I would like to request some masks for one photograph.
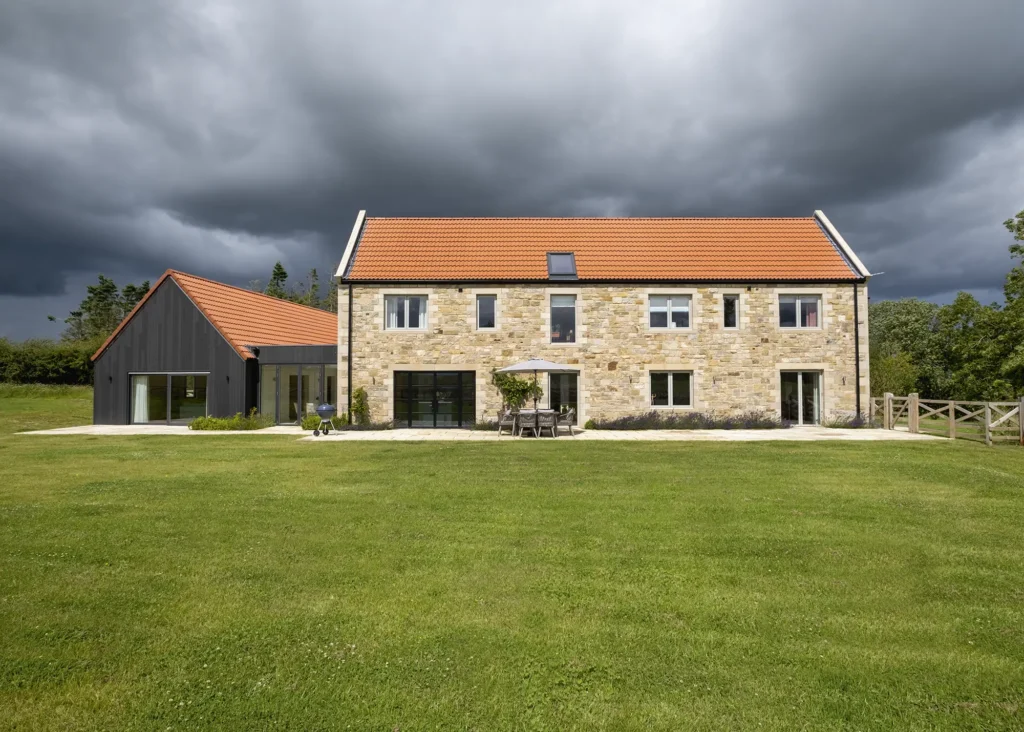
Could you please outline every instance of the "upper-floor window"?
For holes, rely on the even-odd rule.
[[[739,304],[739,295],[735,294],[727,294],[723,296],[723,327],[729,329],[734,329],[738,327]]]
[[[551,343],[576,343],[576,295],[550,295]]]
[[[663,296],[651,295],[649,299],[649,325],[651,329],[666,328],[690,328],[690,311],[691,299],[689,295],[681,295]]]
[[[494,329],[496,326],[496,295],[490,294],[478,295],[476,299],[476,307],[477,329]]]
[[[779,325],[783,328],[815,328],[820,327],[820,295],[779,295]]]
[[[677,372],[650,372],[650,390],[651,406],[656,407],[687,407],[692,406],[692,373],[688,371],[681,371]]]
[[[422,330],[426,328],[427,303],[427,297],[423,295],[386,295],[385,300],[385,327],[389,330]]]

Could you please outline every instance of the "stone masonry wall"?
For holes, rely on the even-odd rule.
[[[693,371],[693,409],[731,414],[759,408],[780,414],[780,370],[815,370],[823,373],[822,417],[855,412],[853,285],[718,287],[591,286],[573,282],[564,286],[522,285],[503,287],[393,287],[355,285],[353,295],[353,388],[365,387],[374,421],[393,417],[393,370],[475,370],[477,419],[494,418],[501,400],[490,381],[491,370],[535,356],[579,368],[579,419],[616,417],[650,410],[649,371],[680,370]],[[426,294],[428,299],[428,319],[425,331],[385,331],[384,326],[384,294]],[[655,331],[648,328],[648,296],[686,294],[691,295],[691,327],[686,330]],[[821,294],[822,326],[814,329],[782,329],[778,324],[779,294]],[[549,343],[549,298],[552,293],[577,295],[577,343]],[[339,296],[339,349],[340,411],[347,406],[348,286],[343,284]],[[862,410],[868,407],[867,290],[859,285]],[[497,328],[492,331],[476,330],[475,305],[477,294],[497,294]],[[740,325],[736,330],[723,328],[723,293],[740,295]],[[540,375],[546,394],[547,376]]]

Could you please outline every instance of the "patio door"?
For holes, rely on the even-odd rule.
[[[193,418],[207,415],[207,390],[208,374],[202,373],[191,374],[149,373],[147,374],[130,374],[129,423],[134,424],[168,424],[187,425]]]
[[[821,415],[821,388],[822,374],[818,371],[782,371],[781,376],[781,417],[784,422],[800,425],[812,425],[820,423]]]
[[[560,414],[574,408],[578,417],[578,373],[549,373],[549,401],[550,407]]]
[[[406,371],[394,373],[393,393],[394,397],[393,410],[395,427],[435,428],[464,427],[475,422],[475,371],[448,371],[442,372]]]

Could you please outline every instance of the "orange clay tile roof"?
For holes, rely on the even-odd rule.
[[[345,279],[354,281],[481,280],[548,280],[546,252],[574,252],[579,280],[791,281],[814,280],[856,280],[861,279],[813,217],[795,218],[367,218]]]
[[[247,346],[297,345],[337,345],[337,314],[297,304],[193,275],[168,269],[92,357],[97,359],[155,291],[169,278],[177,284],[243,359],[255,357]]]

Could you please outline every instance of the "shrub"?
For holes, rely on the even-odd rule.
[[[334,429],[340,429],[343,427],[348,425],[348,413],[343,413],[334,417],[333,417],[331,421]]]
[[[251,430],[263,429],[274,425],[274,416],[259,414],[254,407],[247,417],[240,412],[230,418],[210,417],[197,417],[188,424],[189,429],[206,431]]]
[[[500,373],[495,370],[492,374],[492,383],[498,390],[502,397],[504,404],[514,409],[520,409],[526,404],[527,400],[536,398],[538,400],[544,395],[539,383],[531,379],[522,378],[510,373]]]
[[[371,419],[367,393],[363,387],[359,387],[352,392],[352,405],[351,407],[352,417],[355,424],[365,426],[371,424]]]
[[[354,424],[341,423],[335,422],[335,431],[343,432],[348,431],[375,431],[390,430],[394,428],[394,423],[390,422],[370,422],[363,424],[354,423]]]
[[[301,428],[304,430],[311,431],[317,429],[321,422],[319,415],[315,414],[306,414],[301,421]]]
[[[27,384],[47,384],[90,385],[93,380],[93,367],[90,357],[99,346],[99,342],[66,342],[37,339],[16,343],[0,337],[0,381]]]
[[[498,431],[498,422],[493,420],[484,420],[479,422],[475,422],[471,425],[471,429],[478,431]]]
[[[856,414],[836,413],[823,420],[821,424],[823,427],[836,429],[843,428],[880,428],[881,423],[877,421],[871,420],[864,415]]]
[[[665,413],[653,410],[647,413],[606,420],[588,420],[584,429],[611,430],[650,430],[654,429],[675,430],[720,429],[776,429],[789,427],[774,415],[764,410],[754,410],[735,415],[719,415],[714,412],[701,412]]]

